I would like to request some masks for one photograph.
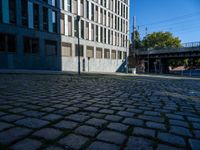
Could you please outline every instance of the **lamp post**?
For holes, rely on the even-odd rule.
[[[79,26],[80,16],[77,16],[77,30],[78,44],[78,75],[80,75],[80,39],[79,30]]]

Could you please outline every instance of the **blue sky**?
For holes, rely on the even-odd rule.
[[[141,34],[142,38],[145,34],[145,30],[146,26],[149,34],[155,31],[168,31],[172,32],[174,36],[179,37],[183,43],[189,42],[200,41],[200,0],[130,0],[131,5],[130,14],[130,20],[131,24],[130,27],[130,31],[132,31],[133,17],[134,16],[136,16],[137,22],[137,26],[139,26],[139,30]]]

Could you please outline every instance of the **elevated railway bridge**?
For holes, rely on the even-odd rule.
[[[184,45],[183,43],[181,48],[174,48],[156,49],[145,49],[147,50],[142,49],[138,49],[131,53],[133,55],[130,55],[130,59],[134,57],[136,58],[137,62],[136,66],[140,66],[139,68],[143,68],[141,66],[143,66],[144,71],[147,72],[166,73],[170,72],[169,71],[169,63],[168,65],[169,60],[179,59],[179,60],[188,58],[192,63],[194,59],[199,59],[200,57],[200,42],[192,42],[190,43],[185,43]]]

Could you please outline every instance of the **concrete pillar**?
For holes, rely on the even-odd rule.
[[[64,16],[65,28],[65,35],[68,35],[68,15],[65,14]]]

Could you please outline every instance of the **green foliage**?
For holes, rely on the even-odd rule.
[[[168,32],[153,32],[152,34],[148,34],[142,41],[142,45],[143,45],[148,48],[153,49],[172,48],[177,48],[181,47],[181,39],[180,41],[178,37],[173,37],[172,33]]]

